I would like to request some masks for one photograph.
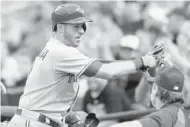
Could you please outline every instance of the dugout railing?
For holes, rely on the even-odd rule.
[[[154,108],[148,108],[150,109],[142,110],[134,110],[122,112],[112,113],[104,115],[97,117],[101,120],[99,121],[110,120],[118,120],[122,119],[123,120],[127,120],[125,121],[130,120],[137,119],[150,113],[156,111]],[[17,106],[1,106],[1,116],[11,118],[14,114],[17,108]],[[189,112],[190,110],[190,106],[184,106],[184,108],[186,108]]]

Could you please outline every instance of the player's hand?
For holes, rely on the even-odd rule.
[[[157,65],[162,66],[162,64],[164,60],[163,58],[165,57],[165,42],[162,42],[155,44],[151,50],[143,57],[141,57],[142,61],[143,61],[144,67],[141,69],[144,71],[146,71],[148,68],[153,67]]]
[[[155,44],[153,47],[146,55],[151,55],[155,57],[157,59],[164,55],[165,51],[165,45],[167,45],[163,42],[162,42]]]
[[[148,68],[156,66],[157,62],[156,63],[156,58],[154,56],[150,55],[146,55],[142,57],[141,58],[143,65],[141,69],[144,71],[146,71]]]

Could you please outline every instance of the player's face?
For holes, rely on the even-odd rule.
[[[81,37],[84,33],[84,31],[82,25],[84,24],[66,24],[65,26],[65,30],[64,35],[65,39],[69,42],[69,46],[76,47],[78,47]]]

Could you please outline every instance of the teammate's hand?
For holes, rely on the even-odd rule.
[[[143,73],[147,81],[150,83],[150,82],[153,83],[156,75],[156,69],[158,68],[154,67],[149,68],[148,70]]]
[[[155,57],[157,59],[164,55],[165,51],[165,45],[167,45],[163,42],[160,42],[160,43],[155,44],[151,50],[147,53],[147,55],[151,55]]]
[[[157,62],[156,63],[156,58],[154,56],[150,55],[146,55],[142,57],[141,57],[143,65],[141,69],[144,71],[146,71],[148,68],[156,66]]]

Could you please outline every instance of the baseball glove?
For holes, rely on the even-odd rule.
[[[158,43],[153,46],[153,47],[146,55],[146,56],[150,55],[148,56],[152,56],[156,58],[157,66],[159,65],[160,66],[159,64],[161,64],[161,61],[164,56],[165,52],[165,43]],[[149,68],[150,67],[144,66],[140,69],[144,72],[147,71]]]
[[[166,50],[166,45],[163,41],[163,43],[159,43],[154,46],[150,52],[148,52],[148,54],[153,55],[157,60],[157,67],[169,66],[173,66],[173,65],[168,56],[168,55],[165,50]]]
[[[151,50],[147,53],[147,55],[151,55],[155,57],[157,59],[161,58],[164,54],[165,52],[165,43],[159,43],[155,44]]]
[[[147,54],[147,55],[151,55],[155,57],[157,61],[157,66],[152,68],[150,68],[146,71],[144,71],[144,74],[147,80],[151,82],[154,82],[154,79],[156,75],[156,68],[159,68],[165,66],[173,66],[172,62],[169,60],[168,56],[165,51],[166,47],[165,43],[163,41],[162,43],[158,43],[154,45],[154,46]]]

